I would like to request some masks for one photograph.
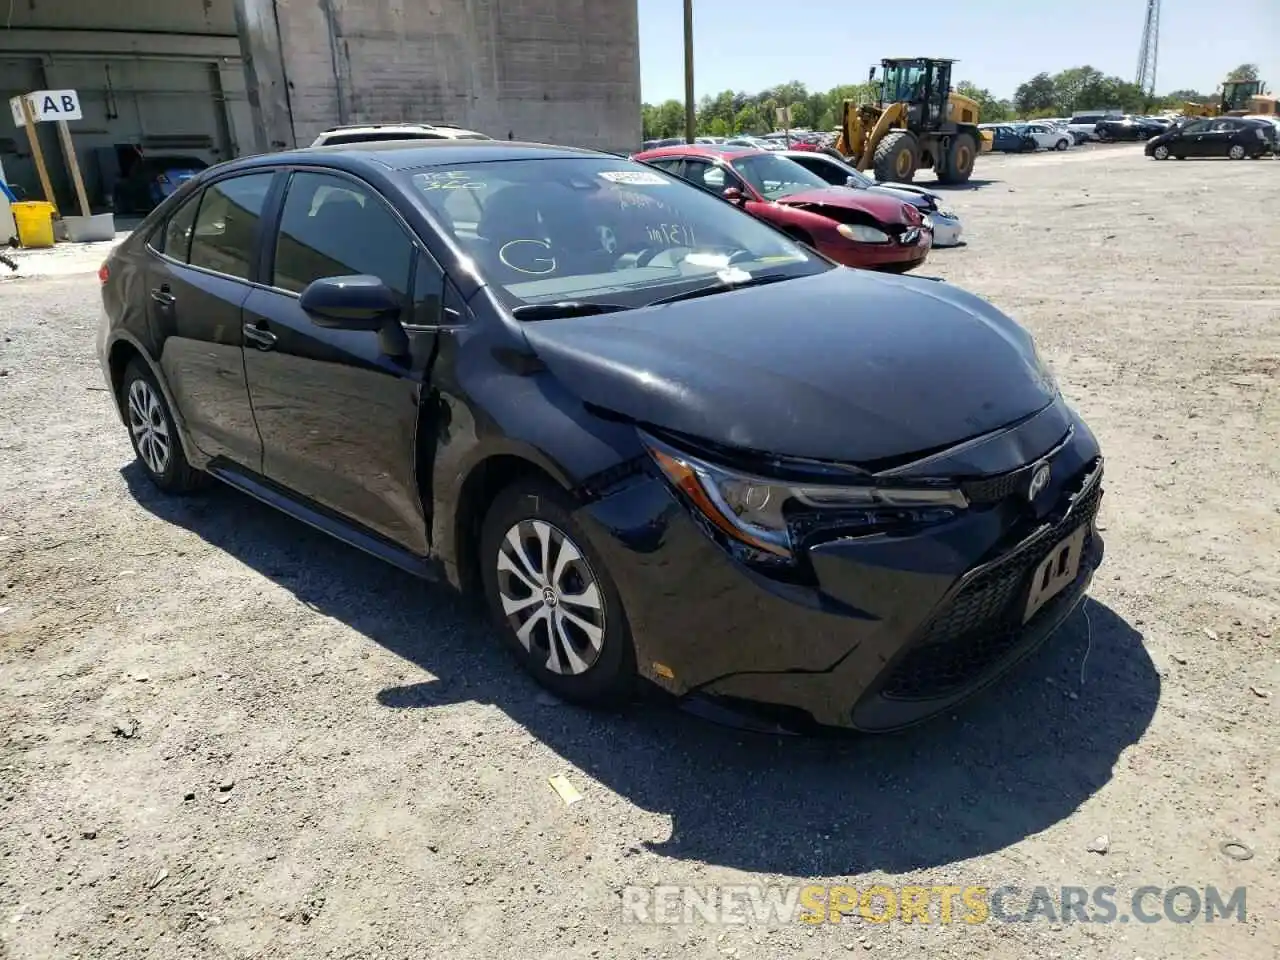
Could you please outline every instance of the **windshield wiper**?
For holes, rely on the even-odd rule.
[[[512,310],[512,316],[519,320],[532,321],[576,317],[583,317],[627,310],[632,308],[622,304],[586,302],[582,301],[560,301],[551,303],[529,304],[516,307]]]
[[[753,286],[757,286],[792,279],[791,275],[785,274],[764,274],[750,277],[741,281],[721,280],[677,294],[652,301],[646,306],[662,305],[701,297]]]

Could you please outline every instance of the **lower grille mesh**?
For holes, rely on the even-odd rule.
[[[1025,631],[1020,619],[1031,573],[1063,538],[1086,522],[1092,527],[1102,496],[1100,477],[1069,514],[1035,540],[1016,548],[966,584],[927,625],[918,640],[893,668],[880,694],[891,699],[936,699],[958,691],[975,681],[1018,645]],[[1093,535],[1090,531],[1084,546],[1079,579],[1037,613],[1031,623],[1054,614],[1063,602],[1068,602],[1079,592],[1079,583],[1088,576]]]

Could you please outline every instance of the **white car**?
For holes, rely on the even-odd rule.
[[[1040,122],[1024,124],[1023,131],[1035,139],[1040,149],[1066,151],[1074,142],[1073,135],[1064,128],[1059,128],[1051,124]]]
[[[323,131],[312,143],[312,147],[366,142],[423,139],[438,140],[442,139],[489,140],[493,138],[477,132],[460,128],[453,124],[394,123],[390,124],[360,124],[336,126]]]

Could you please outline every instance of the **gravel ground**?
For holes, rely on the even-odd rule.
[[[982,160],[978,182],[950,194],[967,225],[969,246],[935,253],[925,268],[988,297],[1031,327],[1110,457],[1103,521],[1109,552],[1089,605],[1016,674],[952,716],[900,736],[834,742],[764,737],[718,727],[658,703],[603,717],[555,703],[518,674],[472,611],[440,589],[421,584],[226,489],[181,502],[159,496],[141,480],[91,354],[98,295],[91,272],[0,282],[0,957],[540,958],[917,956],[1007,958],[1275,958],[1280,854],[1277,621],[1280,610],[1280,295],[1279,161],[1154,163],[1125,147]],[[1033,887],[1114,885],[1122,916],[1137,886],[1247,887],[1247,920],[1089,924],[1042,917],[1026,924],[782,923],[642,925],[623,923],[620,892],[628,885],[806,884],[1019,885],[1018,912]],[[547,783],[563,773],[584,797],[567,807]],[[1234,839],[1254,855],[1238,861],[1220,849]]]

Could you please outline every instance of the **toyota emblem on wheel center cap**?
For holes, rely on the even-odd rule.
[[[1027,492],[1027,497],[1029,501],[1034,501],[1039,494],[1048,486],[1051,478],[1051,469],[1048,463],[1042,463],[1034,471]]]

